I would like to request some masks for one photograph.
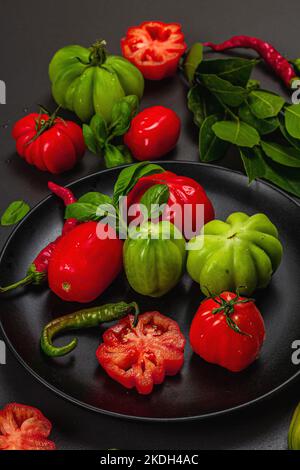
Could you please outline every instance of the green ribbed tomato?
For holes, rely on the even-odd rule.
[[[136,95],[141,100],[144,88],[144,80],[140,71],[132,64],[123,57],[112,55],[107,55],[105,48],[105,41],[99,41],[89,48],[76,45],[66,46],[56,52],[49,65],[49,75],[52,86],[52,93],[56,102],[64,108],[75,112],[83,122],[90,120],[94,114],[101,114],[109,124],[111,120],[111,115],[113,104],[123,97],[129,95]]]
[[[132,288],[137,292],[143,295],[154,297],[159,297],[165,294],[173,288],[179,281],[184,271],[186,258],[185,241],[181,233],[173,224],[168,221],[164,221],[157,223],[147,222],[129,232],[129,237],[124,244],[123,253],[124,266],[128,281]]]
[[[218,295],[224,291],[235,291],[239,289],[240,294],[250,295],[258,288],[264,288],[269,284],[272,275],[280,264],[282,256],[282,246],[278,238],[278,231],[265,214],[256,214],[250,217],[246,214],[241,212],[231,213],[226,222],[214,220],[206,224],[203,228],[201,234],[190,241],[188,247],[187,271],[193,280],[200,284],[200,288],[206,296],[209,292],[214,295]]]

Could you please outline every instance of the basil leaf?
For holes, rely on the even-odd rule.
[[[186,58],[183,65],[184,74],[187,79],[190,83],[192,83],[194,79],[195,72],[197,68],[201,62],[203,57],[203,47],[202,43],[195,43],[190,49],[187,54]]]
[[[260,135],[265,135],[273,132],[277,129],[279,125],[279,121],[277,117],[270,118],[266,119],[260,119],[255,116],[252,112],[249,106],[244,102],[239,109],[239,115],[240,119],[253,127],[258,131]]]
[[[105,163],[107,168],[112,168],[114,167],[123,165],[127,163],[127,156],[124,156],[122,152],[119,147],[111,144],[106,144],[105,146],[104,153],[104,157]]]
[[[85,143],[87,147],[92,153],[97,154],[98,152],[97,142],[93,132],[91,128],[86,124],[83,124],[83,128],[82,126],[83,131],[83,135]]]
[[[226,105],[235,107],[240,105],[247,98],[248,92],[245,88],[238,86],[233,85],[228,81],[221,78],[216,75],[212,74],[200,74],[199,77],[202,83],[208,88],[210,92],[217,96],[220,101]]]
[[[245,166],[247,173],[250,172],[257,177],[262,177],[284,190],[300,198],[300,170],[298,169],[285,167],[271,160],[267,160],[260,146],[255,148],[251,150],[247,149],[243,149],[242,152],[244,157],[243,160],[247,158],[247,162]]]
[[[92,118],[90,122],[90,127],[99,146],[102,147],[106,140],[108,136],[108,134],[107,125],[105,120],[102,116],[95,114]]]
[[[158,206],[164,206],[168,202],[169,196],[169,189],[167,185],[163,184],[157,184],[148,189],[143,195],[139,203],[146,207],[144,208],[147,210],[148,216],[157,217],[162,213],[164,208]]]
[[[254,90],[250,92],[248,99],[248,103],[252,112],[257,118],[262,119],[277,116],[286,101],[281,97],[275,94],[268,92],[260,90]]]
[[[1,225],[4,226],[8,226],[16,224],[18,222],[25,217],[25,216],[30,210],[30,208],[28,204],[21,200],[19,200],[12,202],[7,208],[1,218]]]
[[[285,109],[285,125],[288,133],[293,137],[297,139],[300,139],[300,105],[298,104],[293,104],[295,105],[287,106]]]
[[[274,161],[278,163],[289,167],[300,168],[300,152],[293,148],[280,145],[274,142],[267,142],[261,141],[262,148],[266,155]]]
[[[244,147],[253,147],[259,144],[260,140],[260,137],[256,129],[243,122],[239,121],[221,121],[214,124],[212,128],[215,134],[221,139],[229,142],[236,145]]]
[[[79,198],[77,202],[80,203],[84,203],[91,204],[97,207],[101,204],[112,203],[112,199],[107,195],[97,192],[88,192]]]
[[[158,165],[147,162],[140,162],[140,163],[132,165],[123,169],[120,173],[118,178],[115,184],[114,189],[113,201],[114,205],[118,204],[119,198],[128,194],[142,176],[145,176],[157,173],[163,173],[165,170]]]
[[[122,154],[124,159],[124,163],[122,164],[128,164],[133,162],[133,158],[131,153],[129,149],[125,145],[121,144],[122,145],[118,145],[117,147],[120,151]]]
[[[252,149],[246,148],[240,148],[240,153],[244,166],[247,175],[249,179],[249,183],[250,183],[257,178],[263,178],[265,174],[266,168],[265,162],[260,156],[259,151],[258,153],[256,147]]]
[[[110,136],[120,136],[126,133],[130,126],[132,118],[137,111],[139,102],[137,96],[133,95],[129,95],[121,99],[115,103],[112,109],[112,123],[110,129]]]
[[[253,68],[258,62],[256,59],[248,60],[250,59],[236,58],[230,58],[228,59],[208,59],[201,62],[196,71],[196,76],[203,74],[212,74],[216,75],[220,78],[229,81],[232,85],[236,85],[244,87],[246,86],[248,82]]]
[[[65,219],[72,218],[74,218],[81,222],[87,221],[90,220],[97,220],[97,208],[98,207],[93,204],[87,203],[81,203],[77,202],[67,206],[65,212]]]
[[[191,88],[188,94],[188,106],[189,110],[193,113],[194,117],[194,121],[197,126],[201,127],[202,124],[205,118],[212,114],[223,113],[223,108],[216,98],[204,87],[199,84]]]
[[[135,95],[128,95],[121,99],[124,101],[130,106],[131,112],[131,118],[137,114],[139,107],[139,100],[137,96]]]
[[[214,114],[204,119],[200,129],[199,136],[199,141],[200,161],[207,162],[214,161],[223,157],[227,150],[230,145],[226,142],[218,138],[212,129],[212,126],[217,122],[222,120],[225,116]]]

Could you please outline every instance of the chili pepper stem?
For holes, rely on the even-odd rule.
[[[8,292],[15,289],[15,288],[31,284],[33,281],[33,279],[34,277],[32,273],[30,274],[28,274],[25,278],[10,285],[5,287],[0,287],[0,293],[3,293]]]

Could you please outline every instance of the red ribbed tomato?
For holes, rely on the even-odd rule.
[[[55,450],[56,446],[53,442],[47,439],[50,434],[52,426],[49,420],[37,409],[33,407],[15,403],[10,403],[0,410],[0,450]]]
[[[181,25],[177,23],[165,23],[158,21],[144,22],[138,26],[129,28],[126,37],[121,40],[122,54],[139,69],[146,79],[155,80],[159,80],[175,74],[181,57],[185,51],[187,46],[184,41],[184,36],[181,29]]]
[[[18,154],[28,163],[35,166],[40,170],[56,174],[64,172],[73,168],[77,162],[81,159],[85,151],[85,144],[81,127],[72,121],[65,121],[55,115],[31,113],[18,121],[15,125],[12,133],[13,137],[16,141],[16,149]]]
[[[111,378],[130,389],[135,387],[140,394],[148,394],[152,392],[154,384],[161,384],[167,375],[172,376],[177,374],[183,365],[184,361],[184,353],[185,339],[177,323],[173,320],[157,312],[148,312],[138,316],[138,326],[133,326],[134,317],[130,315],[122,319],[118,323],[107,330],[103,336],[103,342],[97,350],[96,354],[99,362]]]
[[[233,372],[239,372],[247,367],[258,358],[265,336],[265,329],[263,319],[253,300],[238,296],[237,294],[229,292],[224,292],[219,296],[214,298],[210,298],[202,302],[192,322],[190,330],[190,341],[193,351],[206,361],[212,363],[217,364]]]

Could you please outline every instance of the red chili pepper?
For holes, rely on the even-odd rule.
[[[49,243],[46,247],[42,249],[33,261],[29,268],[25,277],[17,282],[5,287],[0,287],[0,293],[8,292],[18,287],[31,284],[36,285],[40,285],[47,279],[48,267],[49,261],[59,240],[63,237],[59,236],[57,239]],[[49,181],[48,186],[51,191],[63,199],[65,205],[71,204],[77,200],[69,189],[57,185]],[[76,219],[68,219],[64,224],[62,231],[62,235],[65,235],[79,223]]]
[[[290,88],[293,79],[298,78],[293,67],[271,44],[260,39],[253,37],[241,35],[242,36],[234,36],[230,39],[220,44],[216,44],[209,42],[204,42],[203,45],[211,48],[215,51],[220,52],[228,49],[237,48],[250,48],[256,51],[284,82]]]
[[[76,202],[77,200],[72,192],[72,191],[67,188],[58,185],[52,182],[48,182],[48,187],[52,192],[63,200],[65,206],[67,206]],[[70,218],[65,221],[62,231],[62,235],[64,235],[74,228],[78,223],[78,221],[74,218]]]

